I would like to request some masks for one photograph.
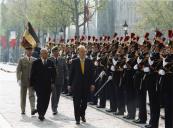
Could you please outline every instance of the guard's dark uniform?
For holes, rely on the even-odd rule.
[[[108,85],[107,84],[108,89],[110,102],[110,109],[106,111],[109,112],[116,112],[117,110],[116,96],[115,89],[115,84],[113,84],[113,80],[111,80],[107,83]],[[108,64],[107,67],[107,74],[109,78],[109,76],[112,77],[113,76],[113,72],[115,71],[111,70],[111,66],[113,66],[112,63],[112,59],[110,59]]]
[[[166,64],[167,63],[163,68],[163,69],[165,72],[165,74],[161,80],[163,80],[159,83],[161,83],[161,89],[163,92],[164,99],[165,115],[165,128],[172,128],[173,126],[173,63],[172,65],[173,59],[173,54],[168,54],[165,60]]]
[[[148,92],[149,96],[150,108],[150,118],[149,125],[151,125],[151,127],[157,128],[158,126],[159,119],[160,113],[160,104],[159,91],[156,87],[158,78],[159,78],[158,72],[157,72],[158,70],[159,65],[157,64],[161,62],[157,61],[158,60],[160,56],[159,53],[153,53],[151,57],[150,58],[152,62],[153,60],[153,64],[151,64],[148,60],[149,66],[149,68],[150,70],[147,76],[146,75],[147,85],[146,85]]]
[[[97,81],[95,83],[95,88],[94,92],[91,92],[91,103],[89,104],[93,105],[97,105],[98,101],[98,96],[95,96],[95,93],[98,91],[99,87],[99,83],[100,77],[99,80],[98,78],[103,69],[103,68],[100,64],[100,60],[97,60],[97,64],[99,65],[95,65],[94,70],[95,70],[95,74],[94,77],[95,75],[95,80],[98,79]]]
[[[136,65],[138,67],[134,67],[135,72],[134,77],[134,86],[136,90],[137,94],[137,105],[139,108],[139,112],[138,119],[134,122],[139,123],[145,123],[147,119],[146,101],[146,89],[144,85],[143,85],[145,81],[143,81],[143,78],[144,74],[146,75],[143,71],[143,65],[146,65],[144,61],[144,63],[142,62],[144,58],[143,55],[141,55],[137,58],[140,59]]]
[[[105,108],[106,106],[106,101],[107,97],[106,93],[107,89],[107,86],[106,86],[100,91],[99,96],[100,101],[98,106],[96,107],[101,108]],[[107,57],[103,56],[105,57],[102,57],[101,62],[102,67],[102,71],[103,71],[107,72],[106,71]],[[100,86],[97,88],[100,88],[106,81],[108,77],[109,76],[105,75],[101,78],[103,79],[100,79],[98,85]]]
[[[121,70],[122,66],[122,63],[120,61],[119,59],[119,63],[118,61],[115,67],[115,72],[113,74],[113,83],[115,87],[116,100],[117,104],[118,112],[113,114],[117,115],[124,115],[125,109],[125,100],[124,93],[124,89],[122,85],[123,71]]]
[[[126,66],[128,67],[124,68],[124,76],[123,80],[125,88],[125,97],[126,99],[124,100],[126,100],[128,115],[124,118],[129,119],[134,119],[136,114],[136,102],[135,104],[136,92],[134,86],[133,80],[134,72],[133,68],[136,62],[134,59],[133,57],[132,59],[132,54],[131,52],[128,56],[129,59],[130,57],[130,59],[127,63],[126,61]]]

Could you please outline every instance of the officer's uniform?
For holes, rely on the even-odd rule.
[[[17,66],[16,73],[17,77],[17,81],[21,81],[20,90],[20,102],[22,114],[25,114],[26,100],[27,89],[29,92],[29,98],[31,110],[32,112],[35,111],[35,96],[34,92],[35,93],[34,89],[30,86],[30,73],[32,65],[32,62],[36,60],[34,57],[30,57],[27,56],[20,58],[19,62]],[[28,50],[32,49],[31,47],[27,47],[26,50]]]
[[[56,58],[54,56],[50,58],[53,62],[56,69],[56,73],[55,84],[52,88],[52,93],[51,102],[53,114],[56,114],[57,112],[58,105],[61,92],[62,92],[62,89],[65,83],[65,81],[68,81],[69,77],[68,72],[68,68],[66,62],[64,58],[60,56]],[[52,52],[59,52],[58,49],[58,47],[56,46],[52,48]]]
[[[129,62],[128,60],[124,66],[124,78],[123,78],[125,90],[125,98],[127,106],[127,109],[128,115],[123,118],[130,119],[134,119],[136,114],[136,102],[135,104],[136,98],[135,100],[136,96],[136,92],[134,86],[133,80],[134,72],[133,68],[135,64],[135,58],[134,60],[133,55],[134,54],[131,53],[127,54],[127,58],[129,58]]]

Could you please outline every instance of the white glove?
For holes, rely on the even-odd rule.
[[[134,67],[135,71],[136,70],[138,69],[138,65],[136,64]]]
[[[101,57],[97,56],[97,60],[101,59],[99,58]]]
[[[108,80],[112,80],[112,76],[110,76],[109,75]]]
[[[163,67],[164,67],[169,63],[165,61],[165,59],[163,59]]]
[[[93,60],[92,54],[91,56],[90,54],[90,59]]]
[[[159,72],[160,75],[165,75],[165,71],[162,69],[160,69]]]
[[[112,60],[114,67],[117,63],[117,60],[116,62],[114,58]]]
[[[96,60],[94,63],[95,66],[98,66],[98,62]]]
[[[131,59],[129,57],[126,57],[126,62],[127,62]]]
[[[67,54],[66,58],[68,59],[69,57]]]
[[[153,65],[154,61],[153,62],[150,58],[150,56],[148,60],[150,66]]]
[[[122,67],[125,69],[127,69],[127,65],[126,64]]]
[[[62,49],[60,52],[59,50],[59,55],[61,56],[63,52]]]
[[[115,71],[115,68],[112,64],[111,69],[111,71]]]
[[[106,75],[105,71],[102,71],[99,76],[101,78],[105,75]]]
[[[20,87],[21,85],[21,80],[18,80],[17,82]]]
[[[142,58],[141,60],[138,56],[137,61],[138,64],[142,62]]]

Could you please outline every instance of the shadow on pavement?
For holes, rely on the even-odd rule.
[[[37,116],[34,116],[30,117],[26,115],[23,115],[21,119],[20,118],[20,122],[27,123],[31,123],[37,127],[40,128],[50,128],[48,127],[55,128],[61,127],[64,126],[60,123],[50,120],[46,118],[44,121],[40,121]]]
[[[75,121],[74,118],[69,117],[64,115],[65,114],[57,113],[59,114],[52,116],[54,117],[50,117],[51,120],[58,121],[62,121],[66,123],[68,123],[70,121]]]

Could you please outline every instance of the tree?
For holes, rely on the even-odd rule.
[[[139,27],[144,28],[149,30],[150,29],[155,30],[156,28],[160,29],[165,30],[173,28],[173,23],[172,25],[173,17],[173,12],[172,14],[173,8],[173,1],[167,0],[162,1],[154,0],[139,0],[141,1],[137,2],[137,12],[142,16],[137,25],[137,27]]]
[[[79,29],[80,27],[85,26],[85,23],[89,21],[92,17],[96,11],[97,10],[101,9],[102,8],[103,8],[106,3],[106,0],[100,0],[99,5],[97,2],[99,1],[95,0],[86,0],[88,1],[84,0],[61,0],[61,5],[62,3],[63,7],[67,7],[69,10],[71,14],[71,19],[73,24],[75,25],[76,29],[75,35],[79,37],[79,32],[80,34]],[[84,29],[84,33],[85,35],[85,31]]]
[[[34,28],[37,32],[39,38],[42,38],[45,33],[49,30],[50,32],[54,33],[56,39],[57,32],[58,33],[60,28],[63,27],[64,33],[65,36],[65,28],[73,24],[74,25],[76,26],[76,35],[79,36],[79,28],[85,25],[85,23],[89,21],[92,17],[94,15],[95,11],[103,7],[106,1],[107,0],[99,0],[99,4],[96,4],[98,0],[6,0],[6,1],[3,5],[5,11],[3,12],[2,21],[2,25],[5,30],[13,28],[17,28],[21,31],[19,33],[23,30],[25,25],[28,20],[33,24]]]

